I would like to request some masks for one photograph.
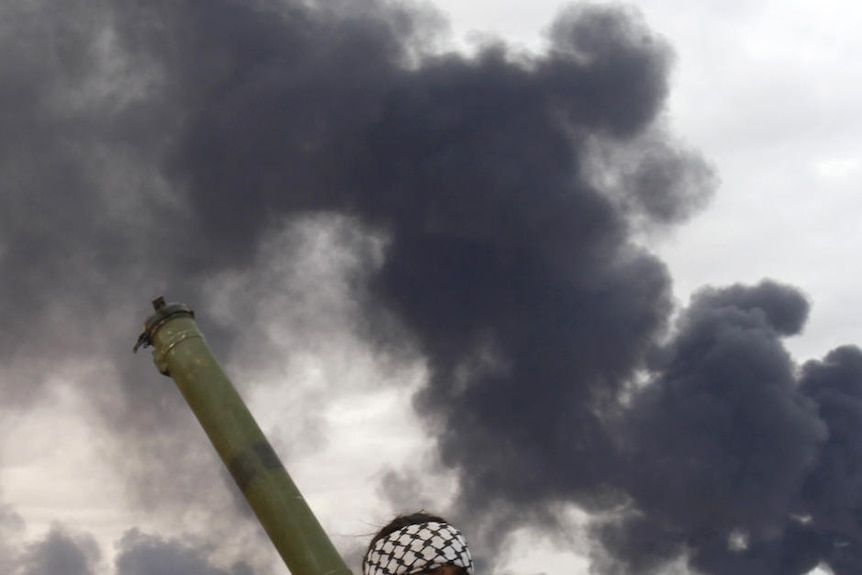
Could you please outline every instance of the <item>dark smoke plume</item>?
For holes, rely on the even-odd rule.
[[[11,0],[0,6],[0,271],[0,381],[6,410],[27,409],[43,400],[55,374],[87,368],[91,415],[114,440],[110,463],[127,478],[130,500],[151,514],[181,518],[184,509],[213,510],[198,544],[132,530],[119,543],[113,571],[120,575],[185,572],[209,575],[267,573],[260,535],[171,385],[153,385],[151,369],[127,351],[143,301],[160,292],[189,303],[210,302],[212,282],[239,277],[253,287],[229,302],[226,317],[244,317],[255,343],[267,344],[253,300],[284,288],[259,277],[301,258],[302,234],[280,233],[313,224],[340,239],[350,328],[387,358],[423,357],[430,375],[414,402],[437,443],[440,460],[459,477],[455,514],[474,531],[487,569],[509,535],[518,528],[559,529],[559,508],[576,505],[594,513],[595,563],[603,572],[650,573],[680,558],[704,573],[804,574],[822,561],[839,574],[862,572],[859,477],[862,353],[849,346],[797,369],[781,340],[803,330],[809,303],[796,289],[773,282],[702,290],[674,324],[671,282],[666,266],[637,242],[640,231],[678,226],[704,204],[716,182],[706,162],[668,135],[664,124],[671,51],[631,10],[583,5],[563,11],[550,28],[548,48],[541,54],[520,54],[497,40],[466,56],[439,49],[443,20],[432,11],[403,4],[227,0],[71,0],[63,3]],[[1,562],[25,574],[94,573],[99,556],[90,539],[57,529],[33,547],[3,546]],[[307,312],[297,330],[323,346],[341,325]],[[204,327],[215,347],[229,355],[238,343],[234,325],[215,321]],[[325,287],[290,276],[291,304],[299,306]],[[215,563],[210,552],[228,537],[244,550]],[[311,435],[321,425],[305,414]]]
[[[687,555],[690,565],[705,573],[800,575],[825,562],[835,573],[852,573],[860,570],[860,483],[857,476],[860,384],[862,380],[862,351],[855,347],[838,348],[821,361],[810,361],[797,370],[780,339],[800,332],[809,308],[805,299],[795,289],[766,281],[757,286],[702,290],[681,317],[673,340],[653,355],[654,379],[635,394],[621,434],[626,473],[622,484],[632,500],[595,530],[613,559],[625,558],[623,572],[649,573],[664,566],[669,557]]]

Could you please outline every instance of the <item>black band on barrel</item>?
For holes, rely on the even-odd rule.
[[[251,482],[263,471],[284,467],[269,442],[260,442],[255,444],[249,449],[237,454],[228,464],[229,470],[240,489],[244,491]]]

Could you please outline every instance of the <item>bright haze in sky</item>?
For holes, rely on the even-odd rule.
[[[321,11],[293,1],[152,3],[133,0],[51,2],[11,0],[0,11],[0,323],[0,572],[18,575],[272,575],[285,573],[171,381],[157,373],[147,353],[130,354],[151,298],[161,294],[195,308],[203,331],[307,499],[354,569],[368,537],[397,512],[421,507],[452,517],[472,541],[480,574],[753,574],[856,573],[862,562],[862,480],[853,467],[862,455],[862,354],[850,346],[861,342],[862,294],[858,257],[862,250],[862,67],[862,9],[845,2],[649,2],[565,5],[546,1],[440,2],[431,7],[338,4]]]

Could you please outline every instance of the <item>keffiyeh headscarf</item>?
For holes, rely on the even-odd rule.
[[[436,522],[426,522],[407,526],[376,541],[366,555],[363,566],[363,575],[411,575],[447,565],[452,565],[465,568],[469,575],[473,575],[473,566],[472,559],[464,538],[458,530],[446,523]]]

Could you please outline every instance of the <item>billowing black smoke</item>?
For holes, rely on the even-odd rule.
[[[635,394],[618,436],[626,475],[619,482],[632,499],[595,530],[613,559],[625,557],[625,572],[649,572],[663,566],[672,555],[688,555],[691,565],[706,573],[803,574],[824,562],[836,573],[852,573],[860,571],[860,487],[858,470],[862,351],[855,347],[836,348],[822,361],[811,361],[797,369],[780,339],[800,332],[808,313],[808,303],[795,289],[766,281],[757,286],[701,290],[679,320],[675,337],[652,355],[650,382]]]
[[[798,370],[781,341],[803,328],[809,304],[794,288],[772,282],[701,291],[674,323],[670,276],[663,263],[636,242],[639,231],[677,225],[703,205],[715,182],[700,156],[679,146],[662,126],[671,60],[669,48],[626,9],[589,6],[569,8],[552,24],[547,51],[529,56],[492,41],[471,57],[439,51],[440,17],[405,4],[224,0],[72,0],[61,4],[12,0],[0,7],[0,174],[4,183],[0,216],[0,365],[5,407],[18,410],[38,402],[53,372],[83,361],[98,362],[103,376],[91,384],[94,414],[118,439],[117,468],[129,477],[132,495],[145,507],[211,500],[224,490],[210,475],[218,465],[210,453],[188,453],[185,439],[199,433],[169,386],[152,386],[151,374],[128,354],[130,319],[141,317],[140,302],[161,291],[192,304],[204,297],[201,286],[221,273],[247,273],[263,239],[286,222],[333,213],[352,223],[345,237],[374,236],[385,249],[352,279],[363,312],[356,322],[376,351],[407,349],[426,358],[430,376],[414,403],[437,439],[441,460],[459,476],[457,513],[493,546],[518,527],[557,528],[557,508],[572,503],[601,513],[593,527],[602,572],[649,573],[680,557],[705,573],[803,574],[822,561],[841,574],[862,570],[860,545],[862,352],[848,346]],[[207,562],[207,547],[130,532],[118,545],[116,573],[226,573]],[[44,542],[25,550],[3,548],[21,574],[92,573],[99,558],[89,539],[55,528]],[[257,538],[228,525],[212,537]],[[211,340],[227,349],[232,336],[211,326]],[[94,319],[112,327],[92,338]],[[241,556],[232,573],[253,573]]]

